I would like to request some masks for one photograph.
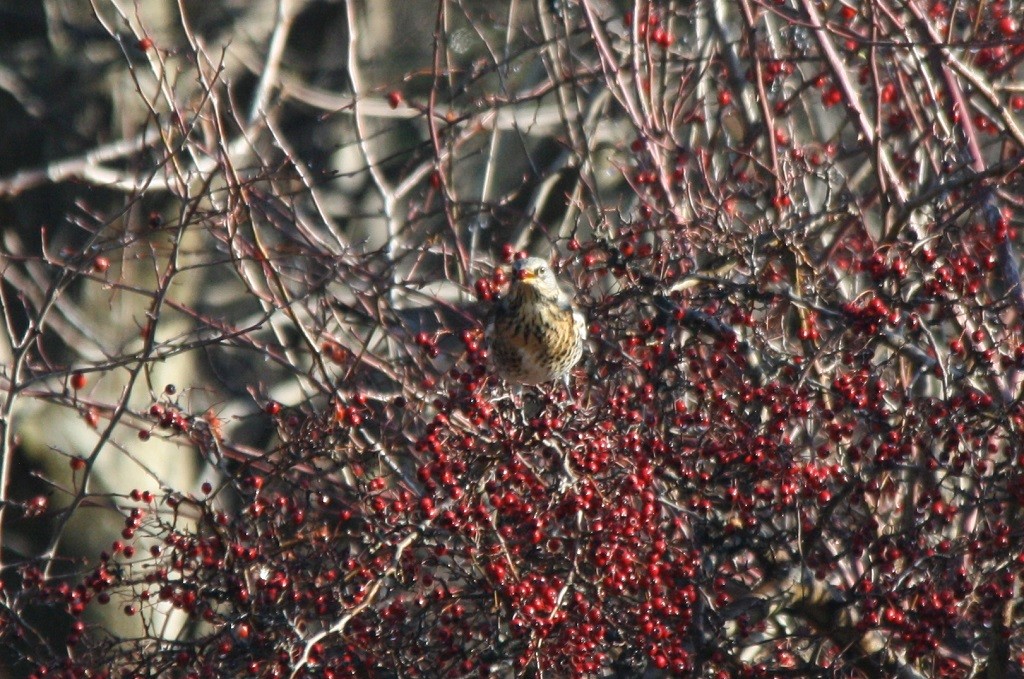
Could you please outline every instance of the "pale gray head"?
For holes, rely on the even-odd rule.
[[[530,286],[540,297],[551,300],[559,300],[564,294],[553,270],[546,260],[535,256],[515,261],[512,268],[513,280],[521,285]]]

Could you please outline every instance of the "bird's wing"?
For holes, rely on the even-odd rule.
[[[586,318],[581,311],[574,309],[573,314],[574,324],[579,338],[585,341],[588,335]]]
[[[575,309],[572,302],[576,295],[576,290],[571,284],[559,279],[557,282],[561,294],[559,295],[558,302],[559,308],[564,311]]]

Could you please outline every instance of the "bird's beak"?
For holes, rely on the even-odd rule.
[[[536,274],[530,270],[524,269],[517,272],[517,278],[522,281],[530,280],[536,278]]]

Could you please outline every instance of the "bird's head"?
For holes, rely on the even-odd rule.
[[[543,298],[555,300],[561,295],[561,290],[554,272],[546,260],[535,256],[515,261],[512,268],[514,284],[527,287]]]

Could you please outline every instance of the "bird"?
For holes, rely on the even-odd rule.
[[[507,294],[496,303],[487,331],[492,365],[499,376],[512,385],[537,385],[562,379],[568,385],[570,371],[581,359],[586,337],[586,320],[573,303],[572,296],[562,285],[547,261],[537,256],[516,260],[512,268],[512,279]]]

